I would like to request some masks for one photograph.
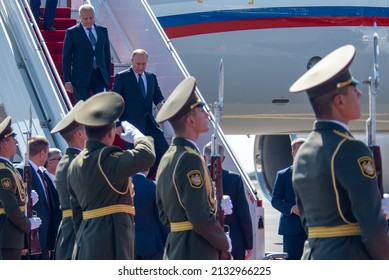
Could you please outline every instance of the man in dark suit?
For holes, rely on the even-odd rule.
[[[288,90],[293,93],[306,91],[316,118],[313,130],[296,155],[293,167],[293,185],[295,192],[297,205],[303,225],[308,233],[308,241],[305,245],[303,259],[342,259],[355,260],[378,259],[389,259],[389,243],[388,226],[381,208],[381,197],[378,186],[375,166],[371,151],[364,143],[355,139],[349,131],[349,123],[360,118],[361,114],[360,101],[363,93],[357,87],[358,81],[354,79],[349,68],[355,56],[356,50],[353,45],[345,45],[335,50],[326,56],[299,78]]]
[[[166,239],[169,232],[168,228],[162,224],[159,218],[156,202],[155,182],[146,178],[148,171],[143,172],[139,172],[132,177],[135,192],[134,201],[134,205],[137,213],[135,217],[135,258],[139,260],[162,260],[163,256]]]
[[[143,134],[154,138],[154,142],[156,155],[156,159],[155,163],[150,170],[148,177],[155,178],[155,174],[161,158],[169,146],[159,125],[155,119],[152,110],[152,104],[154,103],[158,111],[162,108],[164,102],[164,98],[158,84],[156,75],[150,72],[145,71],[148,60],[148,53],[142,49],[138,49],[133,51],[131,59],[132,65],[130,68],[118,73],[115,77],[113,91],[118,93],[125,99],[125,109],[120,119],[128,121],[140,130]],[[129,143],[125,143],[127,148],[132,149],[133,145]]]
[[[31,229],[37,229],[41,223],[40,218],[36,217],[27,218],[25,214],[25,207],[26,191],[23,185],[23,181],[22,177],[14,167],[10,159],[17,151],[17,146],[18,142],[15,137],[16,135],[13,130],[11,124],[11,117],[6,117],[0,124],[0,259],[11,260],[20,260],[22,256],[22,251],[25,245],[25,235],[29,233]],[[32,205],[36,203],[38,197],[35,192]]]
[[[64,79],[65,87],[68,92],[73,93],[76,101],[81,100],[85,100],[90,97],[90,91],[94,94],[108,90],[110,82],[110,72],[111,60],[110,45],[107,28],[99,25],[95,24],[95,14],[93,6],[88,4],[80,5],[79,12],[81,23],[67,29],[64,42],[62,63],[63,67]]]
[[[302,226],[300,218],[300,213],[296,203],[292,180],[292,165],[286,168],[279,171],[278,170],[272,195],[271,203],[274,208],[281,212],[279,224],[278,234],[283,235],[283,251],[288,253],[288,260],[300,260],[303,252],[304,243],[307,238],[305,230]],[[297,138],[291,142],[291,153],[294,158],[301,145],[306,141],[302,138]]]
[[[43,29],[45,30],[52,31],[56,31],[56,30],[53,26],[58,0],[46,0],[46,2],[43,17]],[[41,0],[30,0],[30,4],[32,12],[37,23],[39,24],[40,22],[40,12]]]
[[[48,185],[49,190],[51,197],[52,205],[50,229],[49,232],[49,246],[51,253],[51,258],[54,258],[54,252],[56,239],[58,228],[62,218],[62,214],[59,207],[59,196],[56,185],[55,179],[55,175],[58,164],[62,157],[62,151],[57,148],[49,148],[48,158],[44,166],[45,170],[43,172],[45,178]]]
[[[76,122],[74,118],[74,112],[78,110],[83,101],[79,101],[67,115],[52,129],[51,133],[55,133],[59,132],[68,144],[65,154],[59,162],[55,174],[55,180],[59,197],[60,205],[60,209],[62,212],[62,220],[60,224],[55,245],[55,260],[71,260],[75,239],[75,233],[72,218],[72,212],[70,202],[70,195],[68,189],[68,169],[70,164],[83,148],[86,140],[86,135],[84,126]]]
[[[232,250],[231,254],[234,260],[242,260],[247,259],[251,256],[253,245],[253,231],[252,222],[242,180],[239,174],[222,169],[222,183],[223,195],[228,195],[230,198],[233,206],[233,210],[231,214],[225,216],[224,223],[229,226],[232,245]],[[208,142],[203,149],[203,155],[207,163],[211,164],[211,152],[212,142]],[[223,146],[218,145],[218,151],[222,161],[225,159]]]
[[[38,203],[34,205],[33,209],[41,219],[42,223],[39,229],[39,240],[42,252],[41,254],[31,255],[29,259],[48,260],[50,257],[49,236],[49,232],[51,224],[52,201],[50,191],[45,180],[42,172],[39,167],[43,166],[47,159],[49,148],[49,143],[47,139],[39,135],[32,137],[28,144],[30,153],[29,158],[29,162],[31,167],[32,189],[36,191],[39,197]],[[24,162],[16,166],[19,172],[23,177],[24,166]]]

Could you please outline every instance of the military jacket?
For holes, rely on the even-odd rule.
[[[125,212],[107,213],[102,216],[86,219],[86,211],[101,210],[105,207],[118,205],[133,206],[133,196],[131,176],[143,170],[150,168],[155,160],[155,155],[153,141],[151,137],[143,137],[136,140],[134,149],[123,152],[121,148],[116,146],[107,146],[100,142],[88,140],[85,149],[71,162],[68,173],[70,200],[73,213],[73,220],[76,231],[76,249],[72,259],[134,259],[134,216]]]
[[[76,148],[68,147],[64,155],[58,164],[56,171],[55,178],[57,190],[59,195],[60,207],[60,211],[71,211],[70,199],[70,195],[68,189],[68,180],[67,175],[70,164],[74,159],[80,152],[80,150]],[[69,216],[62,219],[59,228],[56,242],[55,247],[55,259],[62,260],[67,260],[71,259],[75,238],[73,223],[71,216]]]
[[[23,249],[25,244],[25,234],[30,231],[30,223],[24,212],[19,208],[25,205],[25,191],[22,178],[18,171],[13,166],[11,162],[0,157],[0,207],[1,211],[0,218],[0,244],[1,248],[14,249]]]
[[[167,151],[162,158],[158,169],[156,186],[157,203],[161,220],[167,227],[173,223],[189,222],[193,225],[193,229],[169,233],[165,247],[165,258],[177,260],[184,259],[192,260],[201,259],[218,259],[218,254],[220,250],[227,251],[229,246],[223,230],[215,216],[215,210],[214,197],[209,197],[214,195],[214,189],[211,193],[205,183],[210,181],[208,170],[203,159],[193,144],[187,140],[182,138],[176,137]]]
[[[364,143],[353,138],[351,134],[342,126],[334,122],[326,121],[317,121],[313,131],[298,152],[293,165],[293,185],[295,190],[297,204],[299,208],[303,224],[310,234],[309,239],[309,244],[302,257],[310,259],[389,259],[389,251],[388,227],[381,208],[381,199],[377,183],[374,164],[370,150]],[[332,237],[313,236],[313,227],[334,227],[341,228],[345,226],[360,229],[360,233],[344,234],[333,236],[334,230],[330,233]]]

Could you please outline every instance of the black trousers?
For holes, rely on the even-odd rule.
[[[73,88],[74,92],[75,101],[77,102],[80,100],[84,100],[84,101],[90,97],[92,92],[92,95],[96,94],[101,92],[108,91],[108,85],[106,84],[104,79],[99,68],[96,69],[92,70],[92,74],[90,82],[88,86],[84,87],[73,85],[74,89]]]

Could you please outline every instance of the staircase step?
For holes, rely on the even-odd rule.
[[[58,18],[70,18],[71,16],[71,8],[65,7],[58,7],[57,9],[56,7],[56,12],[55,17]],[[44,7],[40,7],[41,17],[43,17],[44,9]]]
[[[63,42],[64,40],[65,34],[65,30],[58,30],[54,32],[53,31],[41,30],[42,35],[46,42]]]
[[[57,54],[51,53],[51,55],[53,62],[58,63],[62,63],[62,52],[59,54]]]
[[[62,61],[60,62],[54,62],[56,68],[59,75],[62,76],[63,76]]]
[[[61,54],[62,56],[63,46],[64,42],[46,42],[47,47],[49,50],[51,55],[56,54]]]
[[[55,18],[54,21],[53,26],[58,30],[65,30],[68,28],[73,26],[77,24],[77,23],[76,19],[60,18]],[[43,28],[42,24],[39,24],[40,29],[44,29]],[[43,20],[43,18],[41,18],[41,23]]]

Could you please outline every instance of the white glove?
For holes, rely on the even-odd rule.
[[[36,191],[34,190],[32,190],[31,193],[32,206],[37,205],[35,204],[39,201],[39,197]]]
[[[134,143],[135,140],[140,137],[144,137],[144,134],[140,132],[137,128],[128,122],[126,121],[122,121],[121,124],[124,132],[120,134],[121,139],[129,143]]]
[[[229,247],[228,252],[231,253],[232,251],[232,244],[231,239],[228,233],[225,233],[226,237],[228,241]]]
[[[386,217],[386,219],[388,219],[389,221],[389,194],[386,194],[385,192],[384,197],[382,200],[382,209]]]
[[[38,217],[33,217],[29,218],[31,225],[31,230],[33,230],[39,228],[39,227],[42,223],[41,219]]]
[[[224,215],[228,215],[232,214],[233,211],[232,210],[233,207],[232,202],[229,196],[224,194],[220,204],[221,208],[224,212]]]

